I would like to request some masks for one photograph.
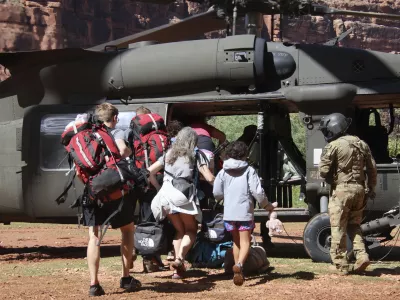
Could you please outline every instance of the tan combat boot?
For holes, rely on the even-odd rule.
[[[353,270],[351,270],[355,273],[359,273],[364,272],[369,265],[370,265],[370,261],[368,257],[369,256],[363,256],[359,258],[358,258],[353,267]]]
[[[330,266],[329,267],[330,270],[335,271],[339,275],[348,275],[350,272],[351,267],[346,263],[347,264],[333,264]]]

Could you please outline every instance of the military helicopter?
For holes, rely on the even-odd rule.
[[[339,10],[315,4],[310,1],[212,0],[208,11],[185,19],[178,23],[162,26],[87,49],[63,49],[43,51],[32,51],[0,54],[0,64],[6,68],[11,76],[0,84],[1,111],[0,186],[0,222],[7,224],[14,221],[68,223],[76,221],[76,212],[63,205],[57,205],[54,201],[64,188],[68,166],[59,139],[64,126],[79,113],[92,110],[96,104],[107,101],[116,105],[120,112],[120,128],[127,127],[136,107],[143,105],[171,120],[186,116],[259,115],[257,136],[259,152],[258,170],[270,200],[279,202],[278,217],[283,221],[308,221],[304,234],[304,247],[314,261],[329,261],[330,231],[327,209],[329,188],[318,176],[318,160],[325,142],[317,126],[322,116],[334,112],[341,112],[354,119],[351,130],[369,143],[378,164],[377,200],[368,202],[363,228],[371,248],[391,238],[390,232],[400,223],[399,206],[399,183],[398,160],[390,158],[387,152],[387,137],[394,124],[394,108],[399,107],[400,81],[400,56],[367,50],[336,47],[336,41],[328,41],[325,45],[270,42],[260,37],[262,14],[314,15],[340,14],[400,19],[397,15]],[[290,113],[300,113],[306,130],[307,153],[304,159],[291,137]],[[296,182],[280,183],[282,150],[287,155],[302,178]],[[308,209],[292,208],[291,186],[299,184],[305,192]],[[391,126],[388,131],[380,126],[377,108],[390,108]],[[228,32],[226,37],[217,39],[196,39],[204,33],[224,29]],[[255,221],[260,222],[263,237],[268,239],[265,227],[268,214],[257,209]],[[241,17],[246,17],[246,34],[236,35],[236,20]],[[76,193],[70,192],[64,201],[72,204],[82,187],[77,184]],[[368,121],[371,113],[375,115],[377,127],[370,127]],[[173,0],[142,0],[146,2],[166,4]]]

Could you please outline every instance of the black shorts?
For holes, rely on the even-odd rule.
[[[117,210],[122,200],[123,202],[121,211],[116,214],[110,221],[112,228],[119,228],[129,224],[134,221],[134,207],[132,203],[131,198],[125,197],[122,199],[105,203],[100,207],[95,204],[88,207],[83,207],[83,224],[86,226],[98,226],[102,225],[111,214]]]
[[[201,135],[198,136],[198,140],[197,147],[200,149],[204,149],[208,150],[212,152],[215,150],[215,146],[211,138],[207,136]]]

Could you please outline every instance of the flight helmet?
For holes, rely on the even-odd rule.
[[[337,113],[332,113],[332,114],[325,116],[321,119],[319,129],[323,134],[327,142],[330,142],[345,134],[350,125],[352,121],[352,119],[350,118],[346,118],[343,114]]]

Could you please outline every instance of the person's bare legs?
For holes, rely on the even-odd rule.
[[[121,232],[121,245],[120,249],[122,262],[122,277],[128,277],[129,275],[129,271],[132,260],[132,257],[134,245],[134,226],[133,222],[120,228]]]
[[[134,261],[137,259],[136,250],[134,246],[134,241],[133,243],[132,254],[132,258],[130,262],[129,268],[132,269],[133,269],[134,265]],[[135,233],[135,225],[133,221],[132,225],[133,223],[133,237]]]
[[[238,264],[239,262],[240,244],[240,239],[239,232],[238,230],[234,230],[232,231],[231,231],[233,242],[233,255],[235,264]]]
[[[99,239],[98,235],[99,233],[99,227],[97,226],[90,226],[89,229],[89,240],[87,250],[87,260],[90,276],[90,285],[94,285],[99,284],[98,275],[99,266],[100,260],[100,246],[96,246]]]
[[[241,265],[245,265],[244,264],[249,254],[250,248],[251,235],[251,231],[247,230],[245,231],[239,231],[240,241],[240,249],[238,261]]]
[[[178,253],[181,247],[182,240],[184,236],[184,225],[179,215],[181,214],[171,214],[167,216],[169,220],[170,220],[176,231],[174,240],[173,241],[174,250],[175,254],[175,260],[171,265],[171,267],[175,269],[174,270],[172,278],[177,279],[179,278],[178,272],[177,268],[174,267],[178,260],[177,252]]]
[[[235,230],[233,234],[234,244],[235,244],[234,249],[238,247],[239,249],[238,257],[234,255],[235,260],[235,264],[232,269],[234,273],[233,281],[235,285],[239,286],[243,285],[244,281],[243,270],[243,266],[249,254],[250,248],[251,234],[251,230],[241,231],[237,231]]]
[[[169,220],[170,220],[176,231],[175,236],[173,242],[174,249],[175,253],[175,257],[176,256],[180,248],[183,236],[184,236],[184,226],[182,221],[178,214],[170,214],[167,216]]]
[[[176,257],[182,259],[180,260],[184,260],[186,255],[195,241],[197,232],[197,222],[194,216],[192,215],[184,214],[180,213],[179,215],[184,226],[184,236],[183,236],[179,251],[176,255]]]

